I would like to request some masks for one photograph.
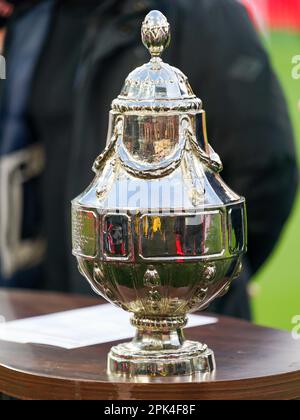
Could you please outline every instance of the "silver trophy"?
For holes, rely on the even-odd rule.
[[[80,272],[89,282],[95,292],[113,304],[133,314],[132,325],[137,329],[135,338],[130,342],[113,347],[108,356],[108,371],[112,374],[157,376],[190,375],[196,372],[212,372],[215,368],[214,353],[204,344],[185,340],[183,330],[187,323],[187,314],[206,308],[216,298],[225,294],[233,280],[240,274],[242,257],[246,250],[247,234],[245,200],[231,190],[219,176],[222,166],[220,159],[208,143],[202,102],[194,94],[185,75],[179,70],[163,62],[160,56],[170,41],[170,26],[164,15],[158,11],[151,11],[142,23],[142,41],[152,55],[150,61],[129,74],[118,98],[112,102],[107,147],[94,163],[95,179],[87,189],[72,202],[73,253],[77,258]]]

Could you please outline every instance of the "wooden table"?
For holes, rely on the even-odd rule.
[[[40,345],[17,344],[0,341],[0,392],[21,399],[110,399],[199,400],[222,399],[300,399],[300,342],[293,340],[289,333],[260,327],[244,322],[221,316],[219,324],[188,329],[186,333],[188,338],[205,341],[215,352],[217,363],[215,376],[150,379],[146,381],[142,379],[132,380],[109,377],[106,372],[106,357],[112,343],[69,351]],[[99,304],[99,300],[85,297],[56,294],[9,291],[0,291],[0,314],[8,320],[17,319]]]

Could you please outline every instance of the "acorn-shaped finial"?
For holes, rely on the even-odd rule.
[[[170,26],[165,16],[161,12],[157,10],[153,10],[146,16],[144,21],[142,25],[142,31],[141,29],[143,43],[150,53],[152,57],[160,57],[163,52],[169,45],[171,37],[170,30]]]

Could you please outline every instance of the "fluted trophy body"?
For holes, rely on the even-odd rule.
[[[170,40],[170,29],[166,19],[159,11],[152,11],[145,19],[142,28],[142,39],[152,55],[150,62],[130,73],[119,96],[112,104],[107,145],[103,153],[97,157],[93,168],[96,175],[92,184],[72,202],[73,252],[78,261],[79,269],[97,293],[113,304],[133,314],[132,323],[138,330],[132,342],[113,347],[108,357],[108,371],[115,374],[161,376],[192,374],[196,372],[211,371],[215,368],[214,354],[206,345],[184,340],[183,328],[187,322],[187,314],[207,307],[212,300],[224,294],[241,270],[241,259],[246,250],[247,234],[245,200],[233,192],[219,176],[222,166],[219,156],[212,150],[207,139],[204,110],[201,102],[194,94],[185,75],[177,69],[163,62],[160,56]]]

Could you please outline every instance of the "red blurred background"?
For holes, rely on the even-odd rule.
[[[247,8],[252,17],[258,26],[264,25],[266,27],[270,29],[295,31],[300,32],[300,0],[240,0]]]

